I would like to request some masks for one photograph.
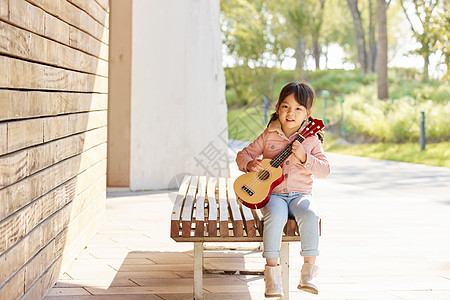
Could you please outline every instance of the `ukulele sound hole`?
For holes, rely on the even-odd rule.
[[[258,178],[263,181],[267,180],[270,176],[270,175],[269,171],[265,170],[261,171],[258,174]]]

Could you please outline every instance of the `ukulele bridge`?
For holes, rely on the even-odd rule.
[[[245,185],[241,187],[243,191],[244,190],[248,195],[252,196],[254,193],[254,191]]]

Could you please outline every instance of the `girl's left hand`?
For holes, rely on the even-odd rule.
[[[302,162],[300,163],[305,163],[307,158],[306,153],[302,145],[299,141],[294,141],[294,142],[292,145],[292,151],[297,158]]]

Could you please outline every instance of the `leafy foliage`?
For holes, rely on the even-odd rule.
[[[376,80],[376,74],[364,74],[356,70],[347,71],[345,70],[333,69],[331,70],[327,70],[311,72],[308,79],[316,91],[326,90],[330,91],[331,95],[339,95],[352,93],[358,91],[360,87],[366,85],[371,84],[375,84]]]
[[[308,73],[309,81],[315,89],[318,96],[313,109],[313,116],[330,120],[331,130],[335,128],[339,129],[341,125],[342,107],[344,115],[344,124],[347,130],[347,137],[350,141],[369,142],[367,141],[402,142],[417,141],[420,133],[420,123],[421,111],[425,112],[426,120],[427,140],[432,141],[443,141],[450,140],[450,86],[448,82],[433,81],[425,82],[408,79],[417,77],[417,71],[397,68],[390,71],[390,98],[385,101],[379,101],[376,97],[376,80],[374,74],[363,74],[357,71],[333,70],[316,71]],[[295,71],[277,70],[274,85],[274,90],[279,92],[284,84],[295,79]],[[242,105],[251,103],[257,107],[262,107],[262,97],[256,97],[249,101],[242,101]],[[325,114],[323,113],[324,100],[321,96],[323,89],[327,89],[330,93]],[[336,101],[340,96],[344,99],[343,107]],[[278,96],[273,93],[272,110]],[[233,89],[227,89],[227,102],[230,94]],[[234,107],[238,106],[235,99]],[[227,69],[226,74],[231,70]],[[257,95],[256,90],[253,95]]]
[[[416,49],[411,52],[421,55],[424,59],[424,81],[428,80],[428,60],[430,55],[438,50],[442,51],[444,57],[448,68],[449,64],[449,39],[448,26],[450,22],[448,15],[448,10],[449,6],[448,1],[436,0],[399,0],[404,10],[406,17],[410,24],[414,37],[420,45],[417,49]],[[415,26],[412,20],[413,16],[420,26]],[[447,75],[449,71],[447,67]]]
[[[346,97],[344,105],[345,117],[345,123],[348,128],[348,135],[360,134],[370,137],[374,140],[385,142],[407,142],[418,141],[420,134],[420,125],[421,111],[425,112],[426,128],[427,139],[431,141],[442,141],[450,139],[450,119],[446,116],[450,116],[450,103],[440,104],[434,103],[430,100],[426,101],[417,101],[409,97],[405,97],[395,100],[390,100],[378,102],[373,98],[366,99],[362,98],[357,93]]]
[[[326,133],[324,147],[325,151],[330,152],[381,159],[398,161],[446,167],[450,168],[450,142],[433,143],[427,144],[425,150],[421,152],[419,143],[404,143],[400,144],[396,143],[384,143],[362,144],[344,144],[340,142],[338,136]]]

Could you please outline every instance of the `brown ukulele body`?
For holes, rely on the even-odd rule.
[[[249,172],[238,177],[234,183],[234,191],[244,205],[253,209],[263,207],[269,200],[273,189],[283,181],[282,167],[273,167],[270,165],[271,159],[265,159],[260,162],[265,170],[257,172]]]

